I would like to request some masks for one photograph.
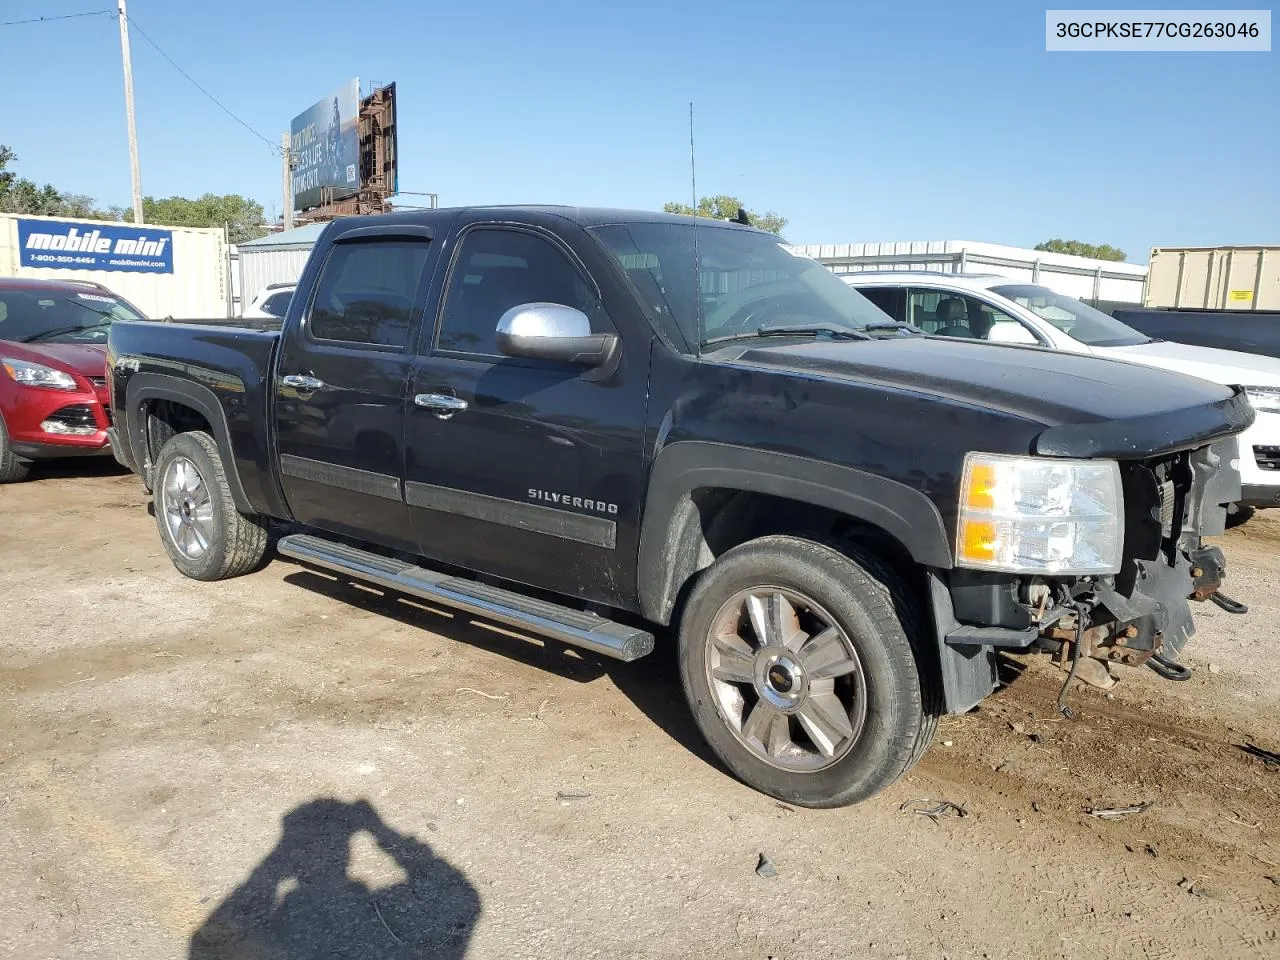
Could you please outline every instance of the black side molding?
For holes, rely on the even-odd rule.
[[[616,523],[606,518],[576,513],[564,510],[408,480],[405,485],[405,497],[409,505],[530,531],[603,548],[614,549],[616,545]]]

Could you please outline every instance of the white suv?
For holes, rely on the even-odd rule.
[[[1239,469],[1244,487],[1241,505],[1248,507],[1280,507],[1280,360],[1260,355],[1155,340],[1078,300],[1039,285],[992,275],[953,274],[919,271],[884,271],[846,274],[840,277],[894,318],[932,335],[985,339],[992,342],[1026,344],[1057,350],[1097,355],[1182,373],[1229,386],[1243,385],[1257,414],[1255,424],[1239,436]]]
[[[286,313],[289,302],[296,287],[296,282],[276,282],[268,285],[257,292],[241,315],[246,318],[269,318],[282,319]]]

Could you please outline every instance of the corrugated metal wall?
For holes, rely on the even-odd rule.
[[[79,224],[89,222],[74,219],[21,216],[0,213],[0,275],[47,279],[89,280],[102,284],[134,304],[149,317],[158,319],[168,316],[183,319],[227,317],[230,310],[230,297],[227,247],[222,229],[172,227],[160,225],[142,225],[170,231],[173,237],[173,273],[163,273],[67,269],[21,266],[17,219]]]
[[[296,281],[300,276],[311,251],[311,246],[280,249],[269,248],[257,250],[249,246],[240,246],[239,251],[240,287],[243,306],[247,306],[261,289],[271,283]]]
[[[837,273],[890,270],[926,270],[950,273],[980,273],[993,274],[1024,282],[1036,282],[1067,296],[1141,304],[1148,270],[1144,265],[1092,259],[982,242],[945,240],[807,245],[796,248],[802,253],[818,261]]]

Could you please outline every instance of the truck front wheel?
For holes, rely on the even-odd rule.
[[[215,440],[206,432],[189,432],[173,435],[163,446],[155,463],[153,497],[154,511],[163,544],[176,568],[190,578],[206,581],[222,580],[249,572],[261,562],[268,546],[269,532],[265,518],[243,515],[236,510]]]
[[[679,627],[681,679],[696,721],[711,748],[731,771],[749,785],[773,797],[803,806],[830,807],[859,802],[886,788],[914,764],[932,739],[937,720],[930,674],[919,670],[910,640],[922,630],[917,609],[899,576],[874,558],[789,536],[770,536],[728,550],[702,576],[689,597]]]

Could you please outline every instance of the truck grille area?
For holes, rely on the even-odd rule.
[[[1262,446],[1254,445],[1253,452],[1256,464],[1261,469],[1271,471],[1280,471],[1280,446]]]

